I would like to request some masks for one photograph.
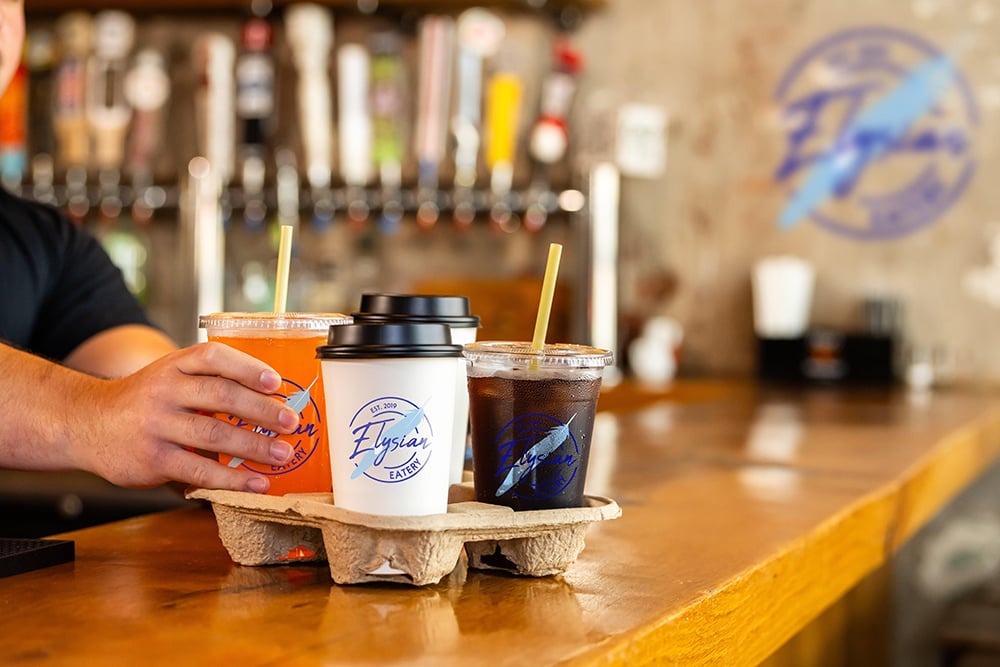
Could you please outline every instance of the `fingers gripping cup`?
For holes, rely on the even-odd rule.
[[[524,510],[577,507],[582,505],[593,426],[603,370],[613,359],[612,352],[582,345],[546,344],[540,353],[532,352],[528,342],[481,342],[465,345],[469,388],[474,480],[477,500]]]
[[[274,435],[294,448],[292,456],[286,465],[277,466],[249,461],[220,454],[220,462],[234,468],[240,466],[270,478],[269,495],[281,495],[291,492],[328,492],[332,489],[326,430],[324,388],[320,378],[320,365],[315,356],[316,347],[325,343],[330,326],[350,323],[350,317],[338,314],[284,313],[247,313],[231,312],[200,316],[199,326],[206,329],[209,340],[227,344],[267,363],[282,376],[282,384],[274,395],[299,413],[300,422],[295,432],[289,435]],[[246,422],[236,415],[218,414],[219,418],[246,429],[261,431],[259,426]]]
[[[450,328],[452,344],[463,345],[475,341],[481,318],[470,314],[468,297],[453,296],[369,293],[361,295],[360,312],[352,314],[356,322],[384,323],[397,322],[421,322],[445,324]],[[469,403],[464,359],[459,359],[454,372],[456,385],[455,404],[455,418],[449,480],[451,484],[461,483],[465,460],[468,423],[468,407]]]
[[[327,398],[328,429],[335,505],[349,510],[378,515],[411,516],[446,513],[455,404],[454,367],[463,347],[452,344],[449,329],[443,324],[357,323],[330,328],[328,344],[317,349]]]

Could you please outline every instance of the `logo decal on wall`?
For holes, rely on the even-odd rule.
[[[962,195],[975,170],[971,132],[978,123],[978,112],[970,87],[949,56],[918,35],[888,27],[863,27],[841,31],[819,41],[800,56],[783,76],[774,95],[781,106],[786,133],[786,151],[775,175],[776,182],[791,185],[791,196],[778,221],[784,229],[808,219],[832,232],[857,239],[882,240],[906,236],[934,222]]]

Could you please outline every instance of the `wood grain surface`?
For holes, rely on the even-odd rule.
[[[992,395],[955,391],[917,398],[896,392],[772,391],[737,383],[679,385],[658,395],[627,386],[609,392],[596,422],[588,492],[614,497],[624,509],[621,519],[591,526],[581,558],[564,576],[530,579],[459,569],[439,584],[419,589],[395,585],[336,586],[324,566],[237,567],[219,544],[213,513],[202,506],[143,517],[65,535],[76,541],[76,562],[0,580],[0,665],[213,664],[266,665],[750,665],[762,662],[819,616],[834,616],[835,604],[890,562],[893,551],[996,458],[1000,449],[1000,405]],[[822,650],[803,644],[801,656]]]

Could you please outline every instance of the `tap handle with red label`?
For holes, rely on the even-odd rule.
[[[527,207],[524,218],[525,230],[537,232],[545,223],[549,212],[556,207],[556,195],[551,191],[549,173],[553,165],[565,157],[569,141],[568,120],[576,87],[576,80],[583,63],[582,56],[568,41],[561,40],[556,43],[553,56],[553,67],[543,82],[540,114],[532,130],[529,143],[529,152],[535,163],[536,170],[535,181],[536,200]]]

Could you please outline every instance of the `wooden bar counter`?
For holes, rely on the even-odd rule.
[[[213,513],[201,505],[66,534],[76,542],[76,562],[0,579],[0,665],[434,665],[748,665],[760,663],[889,560],[900,545],[1000,456],[1000,400],[984,392],[949,390],[923,395],[871,390],[766,390],[751,384],[681,382],[661,395],[626,385],[605,392],[595,430],[588,492],[615,498],[624,510],[620,519],[591,526],[581,559],[563,576],[532,579],[459,569],[437,585],[421,588],[388,585],[334,586],[324,565],[245,568],[232,563],[218,539]]]

